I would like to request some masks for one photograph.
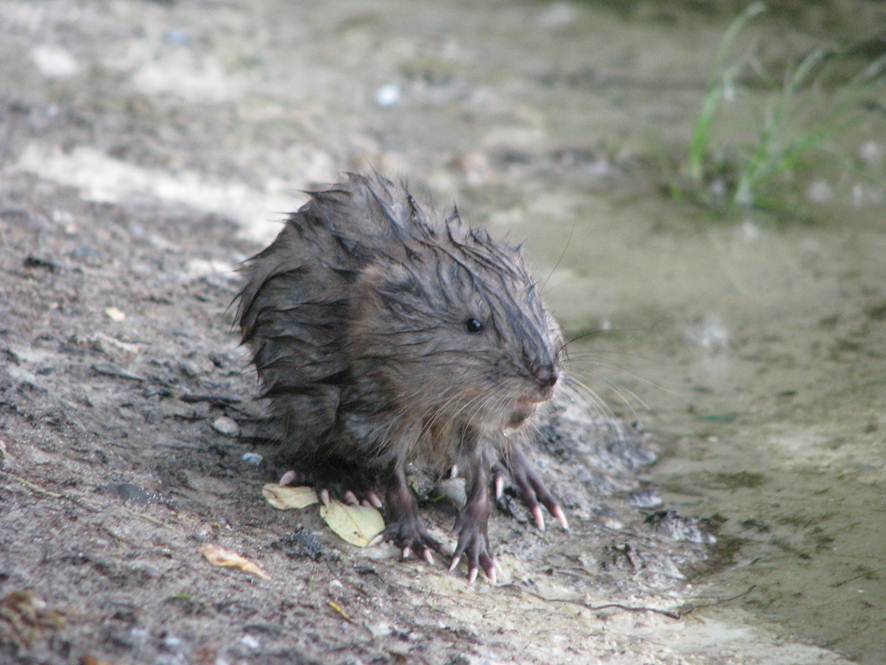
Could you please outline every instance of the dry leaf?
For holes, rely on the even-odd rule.
[[[295,509],[301,509],[319,502],[316,492],[313,488],[304,486],[296,487],[281,486],[272,482],[263,486],[262,491],[263,495],[270,505],[280,510]]]
[[[328,506],[324,505],[320,507],[320,514],[331,530],[348,543],[361,547],[366,547],[374,537],[383,531],[385,525],[382,515],[374,508],[370,507],[346,505],[338,501],[332,501]]]
[[[199,551],[212,565],[223,567],[237,568],[242,571],[267,580],[271,579],[258,565],[251,561],[232,551],[217,545],[203,545]]]

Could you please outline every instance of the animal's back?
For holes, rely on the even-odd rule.
[[[236,321],[242,332],[242,341],[249,344],[263,389],[261,395],[268,398],[281,436],[299,451],[308,456],[318,454],[334,426],[344,386],[348,383],[349,363],[345,345],[355,283],[362,269],[378,254],[399,246],[397,235],[403,234],[411,197],[404,188],[378,177],[349,176],[347,181],[329,190],[312,193],[312,199],[289,217],[273,244],[245,263],[246,282],[238,297]]]

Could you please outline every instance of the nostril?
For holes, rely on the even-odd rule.
[[[552,387],[556,384],[559,378],[559,374],[557,370],[549,366],[542,368],[536,372],[536,379],[539,386],[544,389]]]

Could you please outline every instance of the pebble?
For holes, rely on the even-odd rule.
[[[821,180],[817,180],[808,187],[806,194],[807,199],[811,202],[820,204],[830,202],[833,198],[833,191],[830,185],[825,181]]]
[[[227,436],[234,437],[238,435],[240,431],[239,425],[232,419],[226,416],[220,416],[213,421],[212,426],[217,432]]]
[[[114,307],[107,307],[104,311],[105,315],[112,320],[116,322],[123,322],[126,318],[126,314],[118,308]]]
[[[380,87],[376,92],[375,97],[375,101],[377,105],[383,108],[390,108],[400,103],[402,96],[402,91],[398,83],[389,83]]]
[[[30,55],[33,62],[44,77],[51,79],[67,79],[77,74],[80,68],[76,60],[69,52],[62,48],[50,45],[44,45],[33,48]]]
[[[368,628],[373,637],[377,639],[379,638],[386,637],[391,634],[393,630],[389,624],[384,622],[379,623],[368,626]]]
[[[249,649],[254,650],[258,650],[260,647],[260,641],[253,636],[249,635],[244,635],[240,640],[241,644]]]
[[[244,453],[241,457],[241,461],[252,465],[259,466],[264,458],[260,454],[252,452],[247,452],[249,453]]]

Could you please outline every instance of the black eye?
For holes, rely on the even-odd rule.
[[[468,318],[465,323],[466,330],[470,333],[478,333],[483,330],[483,326],[482,322],[475,318]]]

